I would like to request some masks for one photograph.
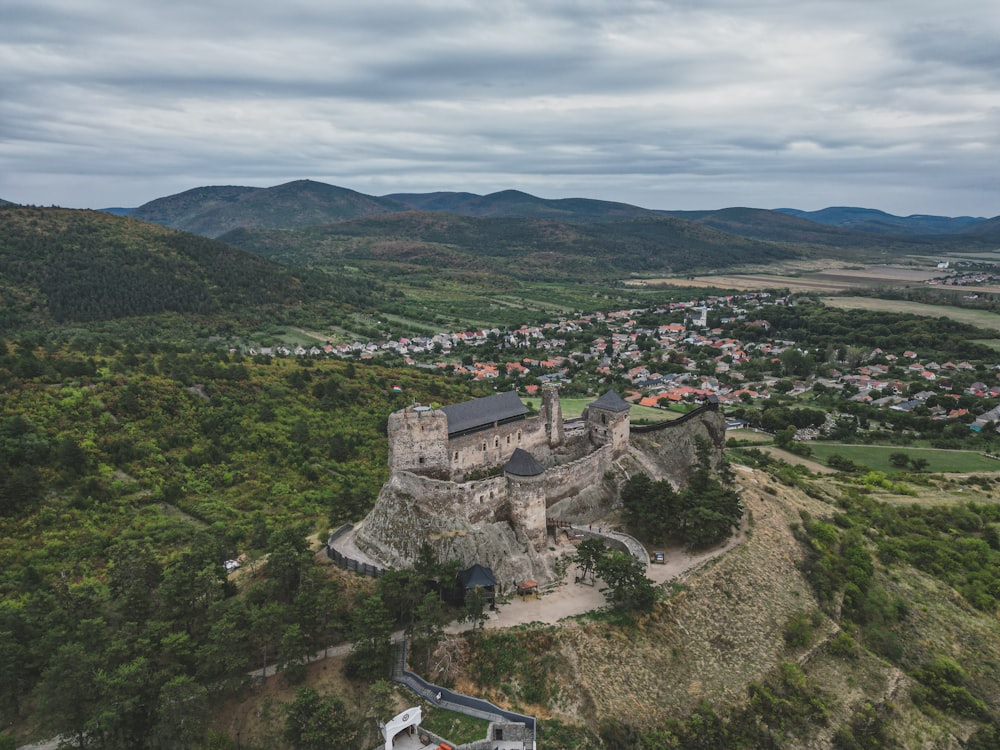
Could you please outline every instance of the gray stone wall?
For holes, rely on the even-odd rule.
[[[431,476],[448,477],[450,470],[447,441],[447,417],[442,411],[419,406],[400,410],[389,415],[387,429],[389,440],[389,471],[415,471]]]
[[[536,416],[496,426],[446,441],[446,449],[449,453],[449,469],[451,477],[459,481],[467,474],[478,472],[501,466],[507,462],[516,448],[520,448],[529,452],[539,458],[538,453],[548,453],[548,440],[543,419]]]

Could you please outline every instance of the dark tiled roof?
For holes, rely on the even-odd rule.
[[[627,411],[631,406],[621,398],[615,390],[610,390],[589,405],[608,411],[616,412]]]
[[[545,470],[543,466],[528,452],[520,448],[516,448],[508,462],[504,467],[504,472],[517,476],[536,476],[542,474]]]
[[[510,391],[448,406],[442,407],[448,419],[448,430],[449,436],[487,426],[495,422],[521,417],[527,414],[528,410],[514,391]]]
[[[466,589],[472,588],[478,586],[485,588],[496,585],[495,577],[491,569],[477,563],[459,573],[458,577],[460,581]]]

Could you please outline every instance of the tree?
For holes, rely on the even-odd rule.
[[[488,600],[482,587],[478,585],[466,590],[465,599],[465,603],[464,620],[473,623],[473,629],[481,628],[489,616],[486,606]]]
[[[578,545],[576,553],[572,559],[581,569],[581,580],[586,578],[587,575],[593,573],[598,563],[605,555],[607,551],[607,547],[602,539],[595,537],[585,539]]]
[[[622,490],[621,497],[629,527],[636,535],[659,543],[671,532],[676,508],[677,494],[668,480],[653,481],[646,474],[640,473],[628,479]]]
[[[889,461],[894,467],[901,468],[905,468],[909,463],[909,457],[906,453],[900,452],[892,452],[889,457]]]
[[[297,690],[295,700],[284,708],[285,722],[282,734],[295,750],[325,750],[331,747],[356,747],[359,734],[359,726],[347,714],[345,705],[341,699],[332,695],[322,696],[312,687],[302,687]]]
[[[158,750],[185,750],[192,747],[197,747],[207,728],[209,716],[208,694],[206,688],[196,683],[192,677],[182,675],[173,678],[164,684],[160,691],[156,706],[156,721],[149,739],[149,745]]]
[[[656,600],[656,591],[653,582],[645,576],[642,564],[628,553],[610,549],[596,564],[596,573],[607,585],[601,592],[610,592],[610,599],[615,604],[629,610],[649,610]]]
[[[416,609],[423,598],[425,591],[425,583],[411,570],[389,569],[378,581],[378,590],[387,608],[398,623],[403,625],[408,635],[412,634],[416,616]]]
[[[279,643],[277,655],[278,668],[282,673],[286,681],[291,684],[296,684],[305,680],[307,659],[310,652],[308,639],[303,635],[301,627],[297,624],[292,624],[286,628]]]
[[[392,619],[380,596],[376,594],[365,599],[354,611],[351,619],[349,637],[352,642],[352,650],[347,660],[346,671],[350,677],[382,677],[387,674],[391,655],[391,647]]]
[[[450,620],[449,612],[436,592],[427,592],[416,610],[416,616],[412,634],[412,643],[414,650],[425,650],[427,665],[424,669],[429,669],[429,661],[431,652],[440,639],[444,632],[444,628]]]
[[[84,747],[90,719],[99,706],[98,688],[96,674],[103,661],[103,654],[77,641],[70,641],[62,644],[52,657],[36,688],[36,696],[39,702],[38,710],[45,718],[48,729],[76,738],[78,747]]]

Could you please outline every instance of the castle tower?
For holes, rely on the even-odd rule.
[[[448,479],[450,474],[448,435],[448,419],[443,411],[426,406],[417,405],[390,414],[388,419],[389,451],[389,472],[408,471],[435,478]]]
[[[544,385],[541,392],[542,400],[541,412],[545,422],[545,427],[548,438],[549,448],[555,448],[561,446],[564,441],[563,420],[558,388],[553,385]]]
[[[600,446],[611,444],[616,457],[627,452],[629,446],[630,428],[629,414],[630,406],[612,389],[587,406],[585,416],[589,435],[593,444]]]
[[[536,551],[544,550],[546,543],[546,500],[544,484],[544,467],[527,451],[517,448],[504,468],[504,474],[508,484],[508,495],[510,507],[510,520],[513,526],[527,537]]]

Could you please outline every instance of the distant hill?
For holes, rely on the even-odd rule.
[[[337,300],[337,304],[364,306],[370,299],[374,284],[330,277],[320,273],[299,276],[272,261],[213,240],[98,211],[7,206],[0,209],[0,294],[6,302],[0,310],[0,330],[102,321],[165,313],[189,315],[206,322],[257,321],[301,312],[302,304],[317,300]]]
[[[100,209],[100,211],[119,216],[127,216],[132,214],[136,209],[133,207],[109,207]]]
[[[994,243],[1000,244],[1000,216],[982,221],[967,228],[960,235],[966,237],[975,238],[981,242]]]
[[[9,201],[2,199],[0,199],[0,205],[17,205]]]
[[[879,210],[853,207],[830,207],[817,211],[804,211],[788,208],[779,208],[774,211],[806,219],[821,224],[873,234],[934,235],[956,234],[971,228],[986,220],[980,217],[952,217],[928,215],[913,215],[905,217],[896,216]]]
[[[352,190],[309,180],[300,180],[269,188],[257,188],[230,186],[198,188],[150,202],[135,209],[130,215],[135,218],[211,237],[216,237],[239,228],[279,229],[324,224],[394,211],[406,210],[406,206],[390,200],[365,195]]]
[[[226,186],[202,187],[153,201],[135,209],[108,209],[144,220],[216,238],[238,229],[279,229],[308,227],[408,211],[443,213],[469,217],[545,219],[576,224],[676,218],[748,239],[836,248],[885,248],[885,237],[895,236],[893,250],[921,250],[920,246],[908,247],[910,240],[919,243],[945,237],[960,238],[985,219],[971,217],[915,216],[899,217],[873,209],[840,207],[811,212],[788,208],[773,210],[735,207],[716,210],[694,211],[652,210],[620,202],[581,198],[543,199],[515,189],[484,195],[462,192],[398,193],[377,197],[311,180],[300,180],[269,188]]]
[[[517,190],[506,190],[484,196],[459,192],[442,192],[423,194],[391,194],[384,197],[419,211],[445,212],[465,216],[488,217],[519,217],[544,218],[568,221],[602,221],[626,218],[647,218],[663,216],[664,212],[646,209],[624,203],[580,198],[560,199],[542,199]]]
[[[857,232],[816,222],[787,213],[762,209],[734,207],[724,209],[700,211],[669,211],[665,213],[673,217],[689,221],[742,237],[781,242],[800,243],[838,247],[858,247],[870,244],[872,239]]]
[[[347,259],[375,264],[395,264],[443,271],[460,269],[530,280],[603,280],[641,273],[712,269],[798,258],[803,253],[792,246],[737,237],[686,221],[668,217],[602,222],[561,222],[544,219],[459,216],[455,214],[411,211],[294,230],[241,230],[222,236],[222,240],[282,262],[330,269]]]

